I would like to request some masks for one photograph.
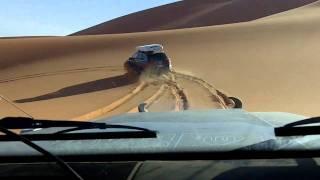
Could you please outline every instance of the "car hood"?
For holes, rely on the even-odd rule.
[[[206,110],[202,111],[163,112],[134,113],[121,115],[109,118],[100,119],[96,121],[116,124],[120,124],[136,126],[147,128],[157,131],[157,138],[133,139],[108,139],[86,140],[48,141],[38,141],[37,144],[45,148],[58,155],[104,154],[153,153],[180,152],[199,152],[230,151],[246,147],[250,147],[264,142],[275,141],[274,127],[306,118],[303,116],[286,113],[250,113],[243,110]],[[24,155],[28,154],[33,155],[38,153],[20,142],[1,142],[0,156],[15,155]],[[56,127],[33,132],[31,133],[51,133],[58,130]],[[94,130],[82,130],[76,132],[99,132],[107,130]]]

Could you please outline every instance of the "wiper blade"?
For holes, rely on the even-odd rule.
[[[22,117],[7,117],[0,120],[0,127],[8,129],[32,129],[41,128],[64,127],[72,127],[72,128],[59,131],[52,134],[27,134],[21,135],[31,140],[72,140],[95,139],[108,139],[131,138],[156,138],[156,132],[152,130],[145,128],[138,127],[126,125],[111,124],[94,122],[65,121],[55,120],[39,120],[30,118]],[[73,133],[66,133],[79,130],[85,130],[87,129],[125,129],[126,131],[95,132]],[[0,136],[0,141],[16,141],[13,139],[4,135]],[[133,131],[127,131],[129,130],[135,130]]]
[[[58,133],[50,134],[21,134],[20,136],[28,139],[32,141],[53,141],[62,140],[60,141],[69,140],[86,140],[107,139],[126,139],[131,138],[129,139],[150,138],[156,138],[157,136],[156,132],[152,131],[122,131],[116,132],[118,131],[114,132],[101,132],[79,133],[70,133],[56,134]],[[5,135],[0,135],[0,142],[3,141],[19,141],[19,139]]]
[[[281,127],[276,127],[274,130],[276,136],[293,136],[312,135],[320,135],[320,126],[300,126],[303,125],[308,125],[313,124],[320,123],[320,117],[312,117],[314,118],[310,118],[302,120],[287,124]]]
[[[42,128],[63,127],[76,127],[80,129],[104,129],[111,128],[124,129],[128,129],[144,131],[151,131],[151,130],[144,128],[132,126],[124,125],[110,124],[94,122],[89,122],[71,121],[49,120],[40,120],[24,117],[7,117],[0,120],[0,126],[9,129],[31,129]]]
[[[293,127],[301,125],[306,125],[311,124],[320,123],[320,117],[314,117],[306,119],[305,119],[291,123],[289,123],[283,126],[286,127]]]

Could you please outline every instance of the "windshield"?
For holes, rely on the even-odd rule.
[[[172,125],[172,132],[185,130],[191,126],[200,128],[193,131],[200,136],[207,132],[201,121],[203,111],[211,111],[207,117],[221,117],[213,114],[223,114],[227,116],[229,111],[236,112],[230,117],[244,121],[247,126],[241,133],[255,133],[256,120],[261,121],[267,138],[254,139],[253,144],[276,138],[271,128],[305,118],[319,115],[318,105],[320,98],[317,94],[320,87],[318,82],[319,72],[319,2],[315,0],[289,0],[273,1],[269,0],[257,1],[223,1],[197,0],[179,1],[173,0],[151,1],[132,1],[124,3],[120,1],[88,1],[52,3],[33,0],[23,3],[17,0],[4,2],[0,9],[0,17],[2,24],[0,30],[0,118],[15,116],[54,120],[98,121],[127,124],[132,123],[127,115],[139,116],[142,120],[134,126],[162,131],[168,119],[177,121],[178,125]],[[229,128],[230,122],[219,120],[219,127],[224,127],[227,134],[240,133],[240,129]],[[251,145],[248,138],[250,134],[244,134],[245,140],[238,143],[236,148]],[[183,122],[184,116],[188,116],[192,123]],[[271,115],[254,113],[268,111]],[[290,114],[271,114],[274,112],[285,112]],[[143,112],[156,115],[141,115]],[[240,137],[231,136],[236,139]],[[185,112],[189,113],[176,115]]]

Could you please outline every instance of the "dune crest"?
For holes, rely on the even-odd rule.
[[[110,34],[140,32],[154,31],[198,27],[217,25],[245,22],[268,16],[285,11],[306,5],[318,0],[188,0],[186,1],[181,1],[134,13],[108,21],[72,34],[70,35],[85,35]]]

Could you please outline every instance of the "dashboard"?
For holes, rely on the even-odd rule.
[[[157,180],[170,179],[180,180],[193,179],[213,179],[217,180],[234,179],[281,179],[290,178],[290,180],[301,179],[320,179],[320,173],[319,158],[307,158],[305,159],[268,159],[246,160],[208,160],[178,161],[155,161],[133,162],[85,162],[69,163],[69,165],[85,179],[91,179],[95,178],[100,179],[133,179],[142,180],[153,179]],[[63,177],[66,175],[62,169],[54,163],[44,163],[12,163],[0,164],[0,179],[16,179],[52,177]]]

